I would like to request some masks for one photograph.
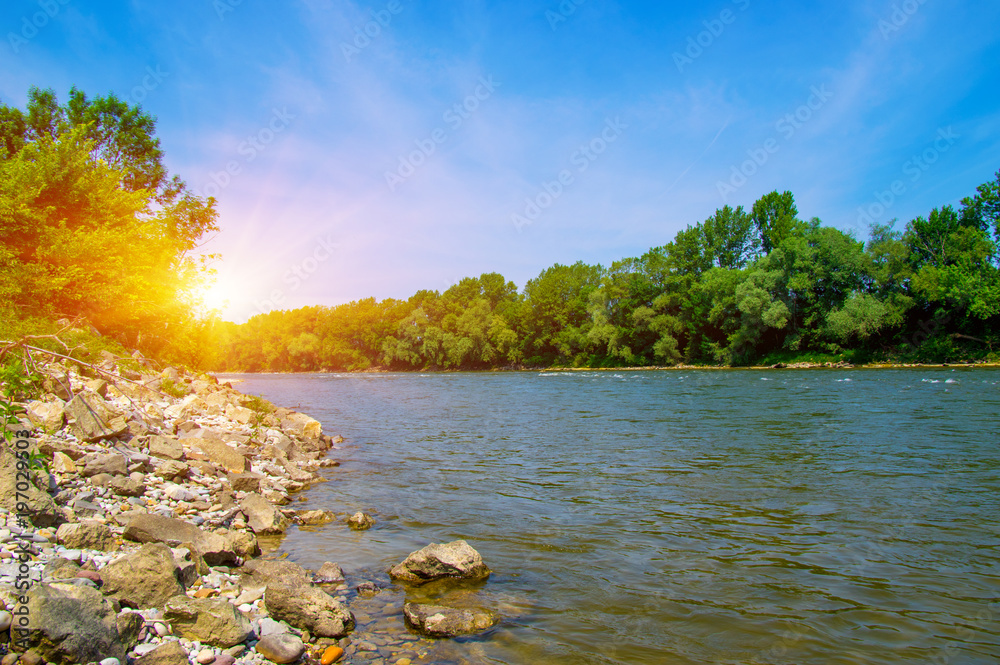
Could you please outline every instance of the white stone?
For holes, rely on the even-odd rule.
[[[196,661],[202,665],[206,665],[213,662],[216,657],[215,653],[210,649],[203,649],[198,653],[196,657]]]
[[[12,614],[7,611],[0,611],[0,632],[6,631],[10,626],[12,622]]]
[[[113,657],[109,657],[100,661],[100,665],[120,665],[120,661],[118,659]]]
[[[147,654],[156,649],[159,645],[155,643],[145,643],[139,645],[134,648],[134,652],[136,656],[142,656]]]
[[[166,624],[158,622],[154,624],[154,629],[157,635],[161,637],[168,635],[170,631]]]

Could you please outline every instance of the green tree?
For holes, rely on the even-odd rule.
[[[759,235],[761,251],[766,255],[781,245],[784,240],[804,230],[805,226],[801,221],[797,219],[798,211],[792,194],[789,190],[781,193],[773,191],[755,202],[751,211],[751,217]]]

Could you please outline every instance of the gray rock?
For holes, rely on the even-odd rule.
[[[277,584],[292,587],[309,586],[311,582],[306,570],[293,562],[256,559],[246,562],[239,570],[241,575],[240,586],[245,589],[260,589]]]
[[[24,512],[17,509],[27,504],[28,516],[33,525],[37,527],[53,526],[59,516],[59,512],[53,500],[36,474],[29,474],[30,480],[26,491],[24,487],[24,475],[18,478],[17,461],[11,447],[4,445],[0,451],[0,506],[11,513]],[[19,481],[22,489],[17,490]],[[38,449],[33,447],[32,453]]]
[[[235,606],[225,600],[217,599],[194,599],[183,596],[175,596],[166,603],[164,617],[172,626],[177,634],[187,639],[197,640],[208,645],[226,648],[241,644],[252,636],[252,627],[248,619],[238,612]]]
[[[357,512],[348,519],[348,524],[351,529],[358,530],[365,530],[369,529],[375,525],[375,520],[369,515],[360,511]]]
[[[268,617],[265,617],[259,620],[259,629],[258,634],[261,638],[270,635],[290,633],[290,627],[284,623],[276,621]]]
[[[136,660],[134,665],[189,665],[188,655],[186,650],[176,641],[169,641],[161,644]]]
[[[305,651],[305,645],[299,637],[288,633],[269,635],[261,639],[256,646],[256,651],[269,660],[280,665],[296,662]]]
[[[433,544],[411,554],[402,562],[388,571],[390,576],[395,581],[417,586],[439,579],[449,579],[476,581],[488,578],[491,572],[482,559],[481,555],[463,539],[445,544]]]
[[[128,611],[122,611],[117,616],[116,620],[119,636],[119,640],[127,651],[132,649],[139,641],[139,637],[145,623],[143,616],[136,612]]]
[[[206,563],[211,566],[235,564],[238,555],[234,550],[234,541],[221,535],[205,531],[192,524],[176,519],[158,515],[140,514],[130,521],[123,534],[124,538],[141,543],[160,542],[175,548],[189,543],[199,555],[203,557]]]
[[[184,458],[184,451],[180,442],[174,439],[158,435],[150,435],[148,444],[149,454],[154,457],[179,461]]]
[[[250,493],[240,503],[240,508],[247,518],[247,522],[253,531],[258,534],[267,535],[284,533],[290,524],[289,520],[272,504],[259,494]]]
[[[82,393],[70,399],[65,408],[66,419],[70,427],[71,432],[80,439],[91,442],[114,437],[124,433],[128,428],[126,418],[118,412],[99,395],[95,393]]]
[[[115,538],[110,529],[106,525],[99,522],[82,521],[84,522],[61,525],[56,532],[56,541],[70,549],[86,549],[106,551],[114,550],[116,547]]]
[[[100,572],[104,584],[102,592],[118,599],[122,604],[139,609],[160,607],[170,598],[179,594],[183,594],[185,590],[180,578],[180,573],[170,548],[162,543],[148,543],[135,552],[115,560],[103,568]]]
[[[35,585],[28,594],[29,627],[35,650],[43,656],[46,662],[65,663],[99,661],[109,656],[124,661],[127,650],[120,638],[117,627],[118,604],[113,600],[105,598],[97,589],[56,583]]]
[[[491,613],[480,610],[457,609],[440,606],[412,603],[404,603],[404,615],[407,625],[424,634],[432,637],[445,638],[477,634],[485,631],[495,625],[497,618]]]
[[[352,630],[355,624],[354,617],[345,606],[318,588],[307,586],[292,587],[280,584],[267,585],[264,597],[264,605],[269,615],[276,619],[285,621],[295,628],[306,630],[315,637],[342,637]]]

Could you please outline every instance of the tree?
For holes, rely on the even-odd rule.
[[[743,269],[756,254],[758,249],[758,240],[755,236],[753,219],[747,214],[741,206],[734,209],[727,205],[720,209],[703,224],[705,244],[718,267],[729,269]]]
[[[765,255],[777,248],[783,241],[804,229],[803,223],[797,219],[798,212],[792,193],[788,191],[780,193],[773,191],[755,202],[752,208],[751,217],[759,235],[761,249]]]

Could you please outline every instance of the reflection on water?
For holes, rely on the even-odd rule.
[[[247,376],[240,388],[284,405],[298,405],[347,440],[333,455],[343,463],[297,507],[373,512],[380,524],[370,532],[353,532],[341,524],[292,531],[280,546],[292,560],[315,569],[328,560],[341,563],[352,579],[389,583],[383,571],[430,542],[467,539],[496,573],[473,598],[502,612],[506,621],[483,639],[425,644],[431,662],[510,663],[838,663],[998,663],[1000,654],[1000,371],[941,368],[930,370],[623,372]],[[401,608],[403,590],[383,596],[391,607]]]

